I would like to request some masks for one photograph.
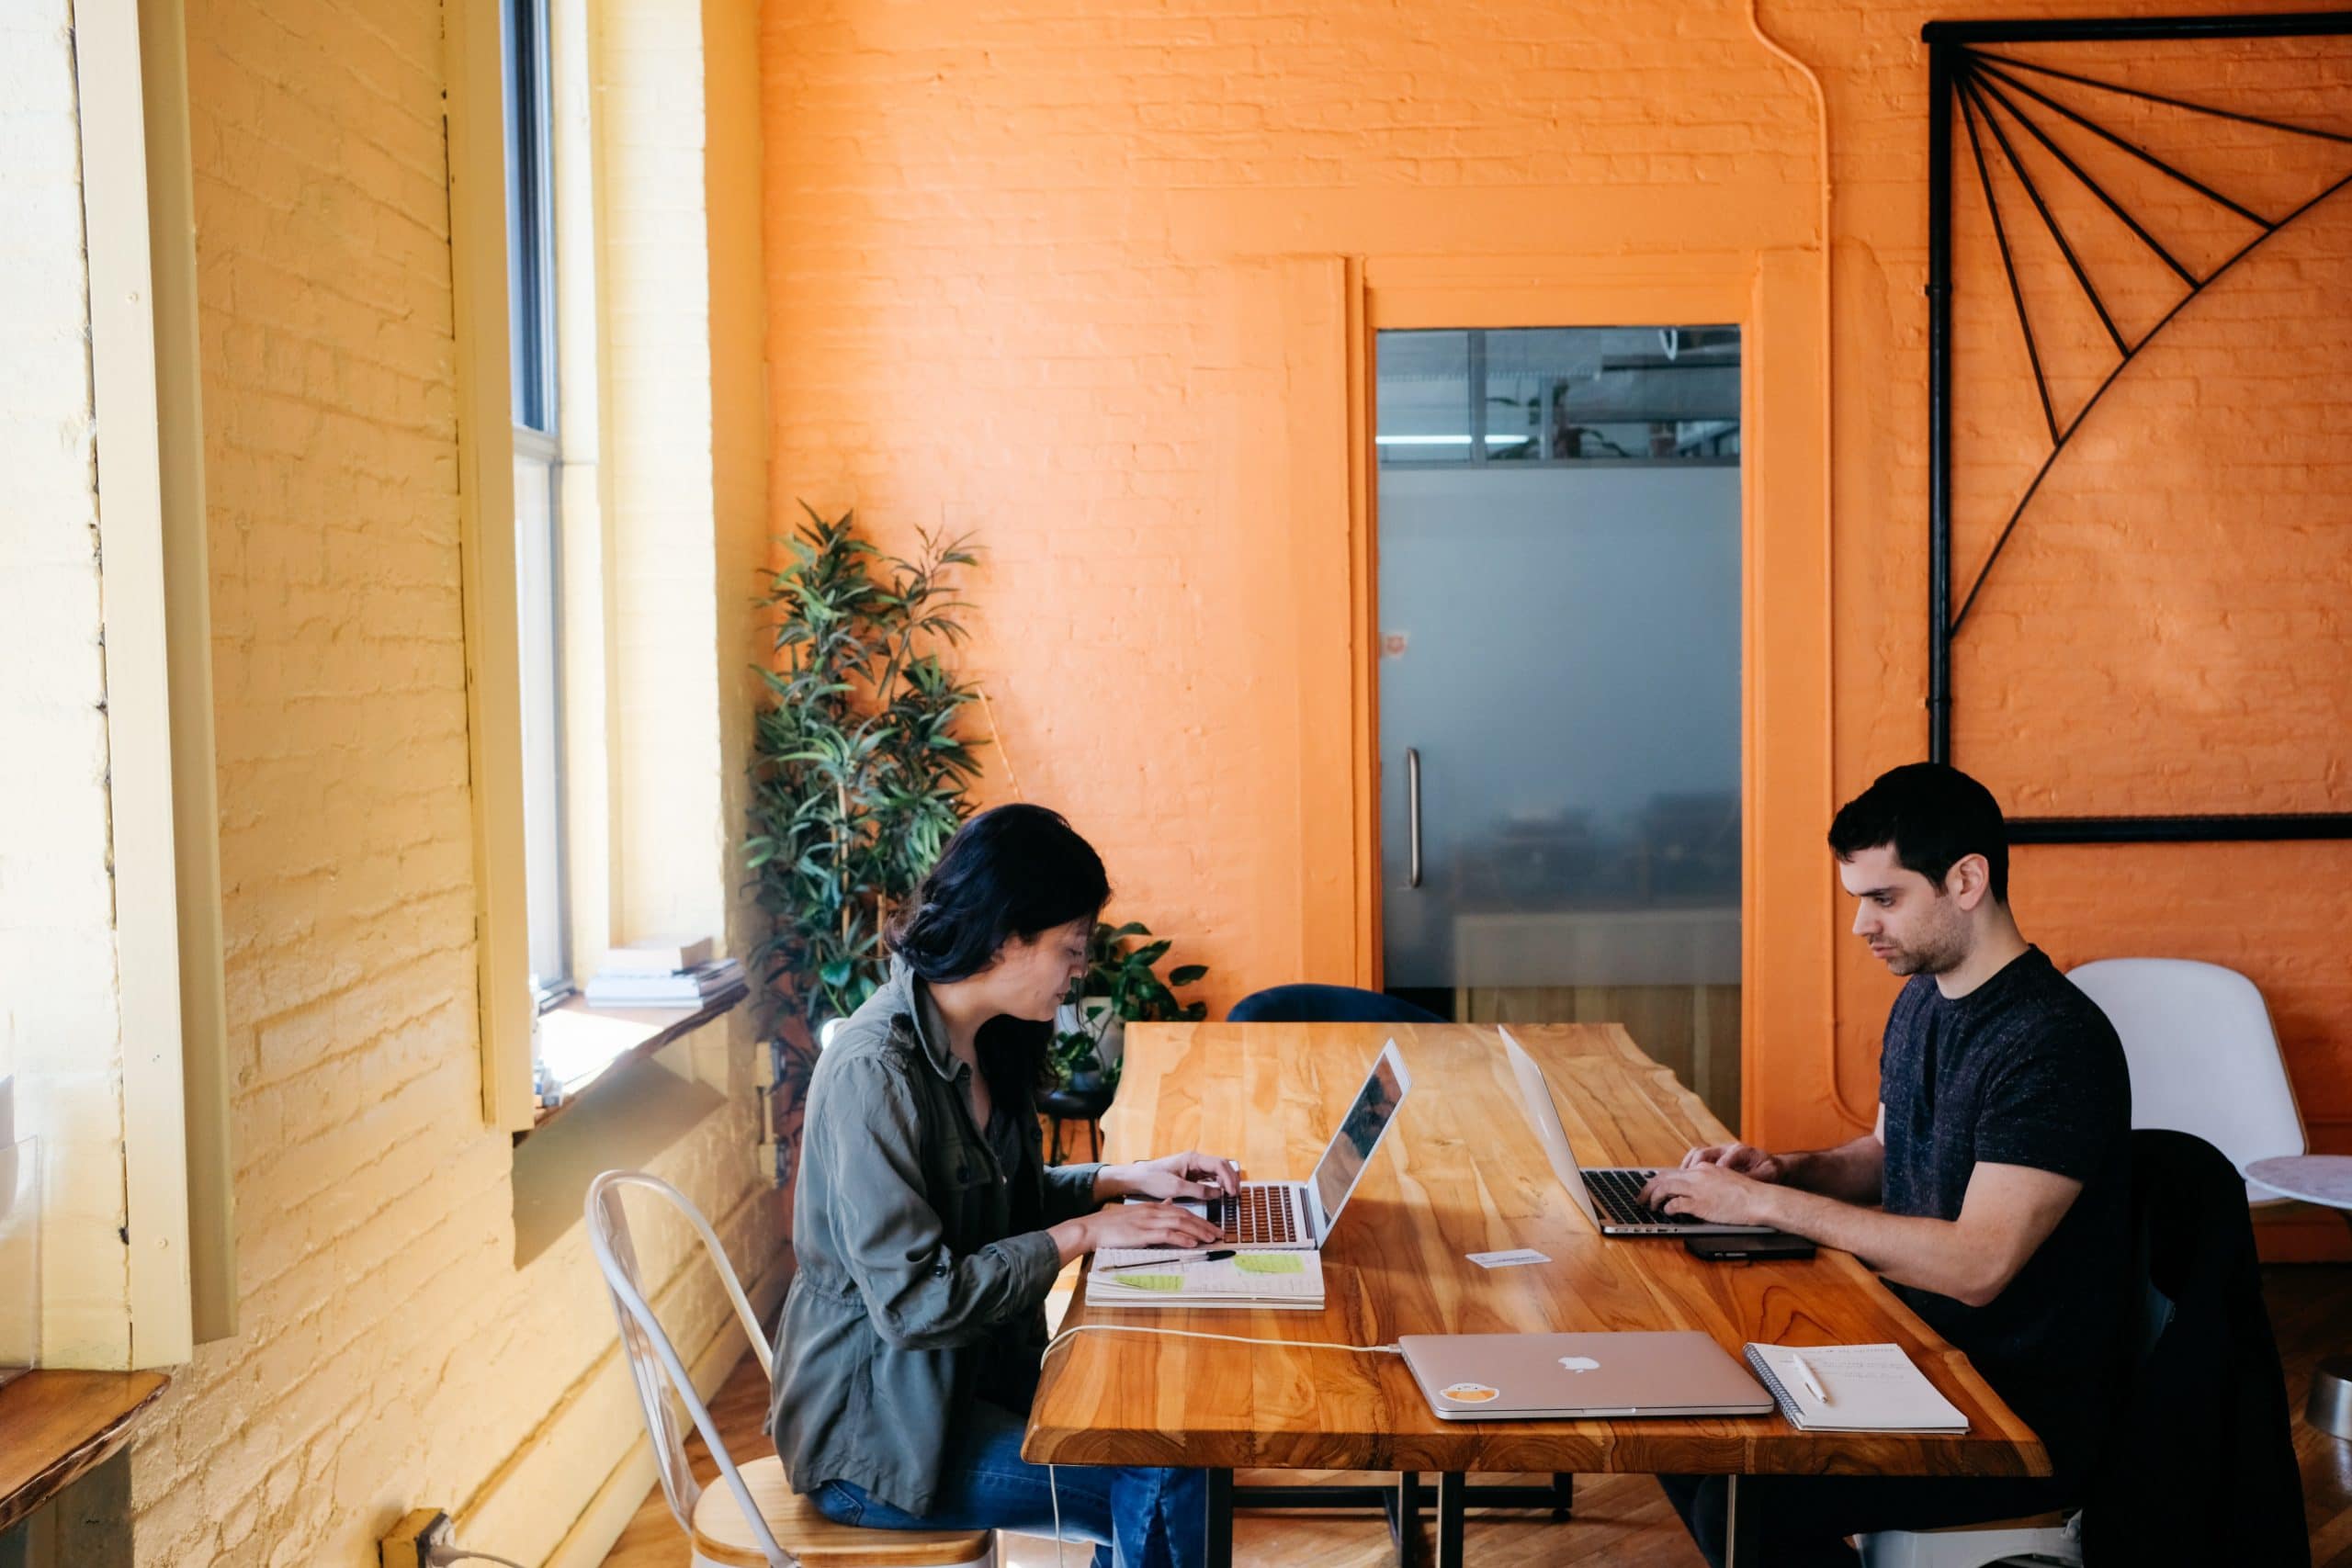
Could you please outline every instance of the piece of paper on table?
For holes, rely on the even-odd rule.
[[[1236,1268],[1242,1272],[1260,1275],[1297,1274],[1303,1272],[1304,1266],[1298,1254],[1292,1252],[1244,1252],[1237,1254],[1232,1260]]]
[[[1466,1254],[1468,1259],[1484,1268],[1490,1269],[1545,1263],[1552,1261],[1548,1256],[1530,1248],[1505,1250]]]

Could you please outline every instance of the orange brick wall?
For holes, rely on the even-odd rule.
[[[779,530],[797,508],[853,504],[893,544],[920,525],[977,529],[988,553],[969,664],[987,682],[1026,794],[1062,807],[1106,851],[1124,907],[1213,966],[1212,1006],[1284,978],[1357,978],[1309,937],[1332,852],[1301,848],[1302,800],[1347,798],[1305,733],[1351,694],[1297,646],[1298,626],[1344,626],[1345,576],[1317,570],[1297,530],[1345,531],[1348,518],[1286,509],[1234,436],[1345,415],[1333,384],[1289,381],[1255,328],[1283,314],[1268,281],[1282,261],[1476,257],[1641,273],[1727,254],[1809,268],[1817,198],[1812,104],[1800,78],[1755,42],[1736,5],[1352,4],[797,6],[775,0],[763,24],[773,504]],[[1957,754],[2023,812],[2345,807],[2341,610],[2347,574],[2341,480],[2321,437],[2341,442],[2352,388],[2306,353],[2284,395],[2228,375],[2287,344],[2341,344],[2345,222],[2333,209],[2229,310],[2250,336],[2182,342],[2060,477],[2041,527],[2005,562],[1960,653]],[[1832,712],[1836,745],[1817,820],[1883,767],[1926,754],[1926,65],[1919,6],[1771,3],[1763,21],[1826,85],[1837,192],[1835,679],[1804,713],[1749,714],[1752,750]],[[2269,995],[2317,1145],[2352,1149],[2352,845],[2024,850],[2018,859],[2020,919],[2062,964],[2118,952],[2208,956],[2246,969]],[[1812,1021],[1751,1018],[1750,1123],[1784,1144],[1839,1136],[1871,1103],[1889,977],[1844,944],[1819,986],[1835,1044]],[[2247,491],[2183,449],[2193,437],[2236,459],[2276,446],[2276,424],[2245,393],[2298,409],[2256,540],[2189,505]],[[1820,905],[1756,922],[1750,973],[1815,964]],[[1962,308],[1971,378],[1999,372],[2002,284],[1984,273]],[[1983,452],[2015,452],[2040,415],[2016,386],[1971,404]],[[2243,91],[2290,68],[2267,45],[2177,73],[2177,86]],[[1956,555],[1969,575],[1997,523],[1981,497],[1964,502]],[[2177,679],[2225,630],[2242,666]],[[2096,591],[2120,553],[2146,558],[2123,592]],[[1750,465],[1819,465],[1819,450],[1750,450]],[[1964,478],[1989,494],[2010,476],[1980,460]],[[1760,669],[1798,654],[1767,638],[1752,649]]]

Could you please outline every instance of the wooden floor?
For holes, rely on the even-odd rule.
[[[2321,1356],[2352,1353],[2352,1265],[2279,1266],[2266,1270],[2266,1292],[2284,1360],[2315,1568],[2352,1568],[2352,1448],[2305,1427],[2299,1416],[2314,1363]],[[1702,1568],[1655,1483],[1645,1476],[1578,1477],[1574,1519],[1555,1524],[1546,1515],[1520,1511],[1471,1511],[1466,1542],[1477,1563],[1494,1568],[1537,1564],[1608,1563],[1613,1568]],[[1372,1568],[1396,1561],[1385,1526],[1376,1515],[1245,1512],[1235,1526],[1236,1562],[1319,1568]],[[606,1559],[604,1568],[684,1568],[690,1553],[656,1486]],[[767,1451],[761,1431],[767,1393],[755,1361],[746,1355],[713,1404],[721,1433],[740,1459]],[[1051,1541],[1007,1535],[1001,1560],[1009,1568],[1050,1568],[1056,1558]],[[1266,1472],[1238,1475],[1242,1483],[1307,1480],[1304,1473]],[[691,1445],[697,1474],[714,1473],[698,1440]],[[1064,1561],[1079,1568],[1088,1561],[1084,1549],[1070,1548]]]

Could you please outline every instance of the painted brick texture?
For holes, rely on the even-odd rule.
[[[1192,3],[808,6],[769,4],[763,37],[774,521],[854,502],[893,545],[920,526],[975,528],[988,554],[968,664],[989,685],[1024,793],[1064,808],[1106,852],[1122,906],[1211,965],[1213,1007],[1306,967],[1300,926],[1328,865],[1301,863],[1299,800],[1345,795],[1299,739],[1303,721],[1349,693],[1300,672],[1290,628],[1345,598],[1347,583],[1303,566],[1282,530],[1344,527],[1344,516],[1289,517],[1279,465],[1252,464],[1242,447],[1302,418],[1346,417],[1334,389],[1284,378],[1282,260],[1526,257],[1659,268],[1724,252],[1813,265],[1816,169],[1810,96],[1750,37],[1739,5]],[[2346,521],[2342,504],[2344,217],[2335,209],[2265,257],[2102,408],[1962,645],[1957,753],[2024,813],[2345,807]],[[1836,182],[1835,786],[1840,797],[1926,749],[1926,110],[1925,6],[1771,0],[1763,24],[1823,77]],[[2016,881],[2024,924],[2063,964],[2126,952],[2207,957],[2244,968],[2269,996],[2317,1143],[2352,1149],[2351,845],[2024,851]],[[2346,129],[2342,63],[2313,62],[2307,45],[2111,59],[2135,80]],[[2041,416],[2029,384],[2005,379],[2007,286],[1978,269],[1961,307],[1973,378],[1971,485],[2011,492]],[[1846,1104],[1868,1111],[1890,981],[1857,951],[1838,956],[1833,1069]],[[1815,1087],[1828,1043],[1784,1032],[1750,1089],[1805,1138],[1842,1137],[1850,1123]],[[1984,501],[1968,503],[1958,556],[1968,570],[1991,545]],[[2052,367],[2076,400],[2092,373],[2078,355]],[[1751,463],[1818,464],[1818,452],[1750,453]],[[2079,349],[2083,325],[2060,316],[2042,330]],[[2256,178],[2274,197],[2293,183],[2281,164]],[[1800,962],[1767,931],[1760,963]],[[2121,290],[2144,319],[2153,284]]]
[[[642,1436],[602,1291],[579,1229],[517,1270],[510,1140],[481,1125],[460,579],[442,12],[403,0],[199,0],[187,17],[213,611],[242,1332],[199,1350],[140,1440],[134,1468],[141,1563],[373,1564],[376,1536],[412,1506],[448,1506],[483,1550],[540,1561]],[[773,1201],[752,1168],[757,1109],[745,1091],[651,1163],[707,1213],[748,1280],[777,1255]],[[725,1321],[725,1299],[689,1261],[681,1228],[655,1225],[638,1244],[673,1336],[691,1357]]]
[[[0,773],[0,1076],[18,1074],[16,1132],[42,1134],[44,1358],[56,1365],[123,1364],[128,1359],[120,1023],[117,995],[100,558],[76,92],[69,5],[43,0],[0,14],[0,148],[9,220],[0,231],[0,723],[10,742]],[[7,1356],[28,1348],[21,1302],[0,1306]]]

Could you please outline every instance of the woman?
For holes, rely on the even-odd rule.
[[[1119,1204],[1119,1197],[1202,1198],[1238,1190],[1232,1163],[1191,1151],[1137,1164],[1044,1166],[1033,1091],[1044,1071],[1056,1009],[1084,965],[1089,935],[1110,890],[1100,857],[1056,812],[1016,804],[983,813],[962,827],[890,931],[891,975],[824,1052],[811,1079],[794,1220],[798,1265],[780,1329],[772,1427],[793,1483],[835,1522],[900,1529],[1000,1529],[1050,1536],[1055,1514],[1046,1469],[1018,1455],[1046,1340],[1042,1303],[1062,1266],[1096,1247],[1188,1247],[1214,1241],[1216,1227],[1175,1203]],[[1205,1486],[1195,1471],[1062,1467],[1056,1471],[1062,1534],[1098,1544],[1093,1560],[1121,1568],[1191,1568],[1204,1558]]]

